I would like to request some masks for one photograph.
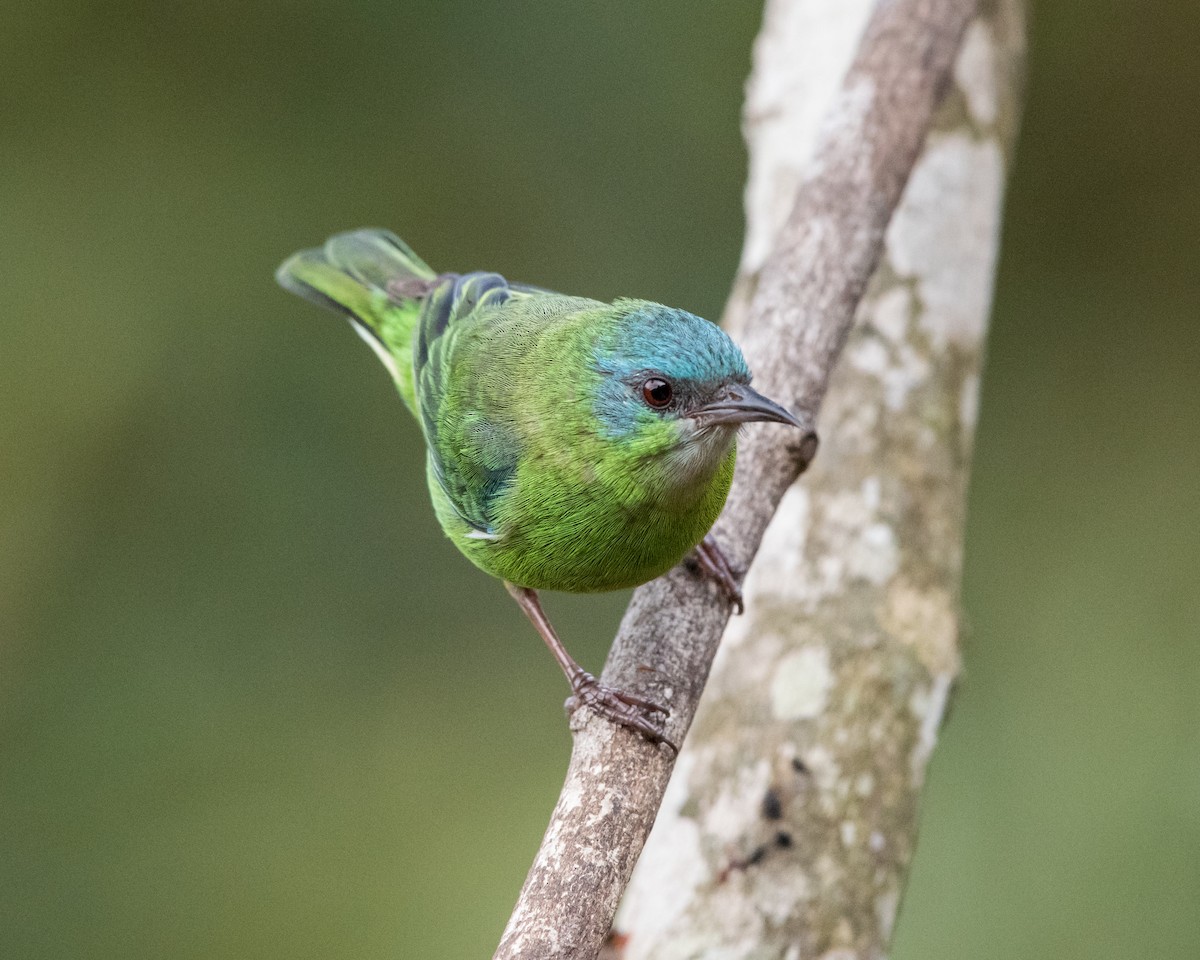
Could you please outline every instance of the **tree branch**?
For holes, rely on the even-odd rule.
[[[887,232],[884,250],[824,404],[821,423],[831,440],[810,475],[790,489],[767,532],[745,589],[749,612],[728,628],[686,746],[617,917],[623,960],[677,960],[816,957],[869,960],[885,956],[916,842],[918,797],[958,667],[957,621],[966,489],[1008,151],[1014,139],[1024,38],[1021,0],[993,0],[969,26],[947,95]],[[821,74],[838,67],[787,49],[803,26],[803,43],[848,50],[846,6],[867,12],[868,0],[843,0],[838,17],[812,18],[822,0],[775,2],[757,52],[746,114],[753,175],[747,191],[749,235],[737,291],[753,290],[764,235],[781,220],[769,197],[800,178],[796,141],[812,135],[789,92],[800,88],[819,98]],[[729,314],[744,315],[745,299],[735,294]]]
[[[808,176],[762,270],[748,309],[743,351],[763,390],[814,421],[859,301],[879,259],[885,231],[927,133],[967,23],[975,9],[975,0],[881,0],[870,18],[855,57],[817,143]],[[575,743],[565,783],[547,831],[495,956],[496,960],[595,957],[609,931],[620,898],[659,807],[675,760],[669,750],[580,710],[574,719]],[[730,612],[713,587],[682,567],[636,591],[609,657],[603,681],[669,705],[668,737],[681,742],[690,725]],[[716,534],[736,569],[747,569],[782,496],[816,452],[811,437],[780,442],[778,433],[751,428],[739,443],[738,475]]]

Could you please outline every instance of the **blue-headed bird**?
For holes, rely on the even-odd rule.
[[[584,706],[661,742],[664,707],[601,684],[569,655],[541,608],[537,590],[606,591],[639,585],[663,574],[690,554],[740,609],[742,599],[733,572],[708,532],[724,505],[733,478],[738,427],[753,420],[803,426],[792,413],[753,390],[743,353],[717,325],[682,310],[634,298],[605,303],[510,282],[495,272],[435,273],[400,239],[387,231],[364,229],[332,236],[322,247],[295,253],[276,272],[285,289],[345,315],[382,361],[424,434],[428,488],[444,534],[478,567],[503,581],[553,653],[572,687],[571,709]]]

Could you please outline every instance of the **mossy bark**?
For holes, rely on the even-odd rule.
[[[822,452],[807,475],[787,492],[763,542],[745,587],[747,614],[731,622],[656,823],[614,925],[622,960],[772,960],[877,958],[885,956],[914,850],[920,790],[959,669],[959,594],[966,492],[998,239],[1004,179],[1017,124],[1024,33],[1021,0],[987,2],[967,29],[948,90],[886,234],[883,255],[868,286],[821,412]],[[872,4],[850,1],[822,20],[818,2],[772,1],[758,45],[745,116],[752,174],[747,193],[749,239],[726,322],[742,326],[787,210],[779,201],[809,176],[821,97],[832,99]],[[797,57],[796,43],[824,52],[812,58]]]
[[[836,473],[845,459],[871,461],[880,450],[917,473],[915,484],[892,476],[889,462],[865,468],[840,496],[835,490],[792,494],[790,514],[805,511],[821,523],[801,526],[801,550],[779,547],[762,569],[775,571],[788,555],[805,568],[789,580],[795,599],[751,584],[760,618],[742,622],[743,643],[760,624],[776,623],[776,644],[789,644],[763,682],[728,701],[718,688],[710,715],[730,714],[730,724],[707,721],[714,747],[686,748],[663,822],[683,832],[660,843],[609,946],[630,956],[810,956],[808,944],[868,942],[856,876],[833,855],[851,847],[857,864],[877,855],[878,831],[886,852],[907,864],[915,820],[916,767],[922,770],[957,662],[951,657],[946,682],[934,684],[925,655],[935,658],[954,640],[962,486],[966,482],[961,436],[954,455],[961,478],[948,498],[958,513],[943,517],[933,505],[925,513],[907,511],[909,499],[940,482],[921,473],[923,459],[938,460],[948,425],[961,422],[961,413],[943,412],[933,390],[906,387],[875,375],[874,393],[857,398],[852,380],[826,421],[827,470]],[[759,225],[764,214],[751,203],[751,240],[755,229],[766,229],[758,260],[747,255],[732,313],[747,318],[740,338],[758,388],[809,420],[816,419],[859,307],[881,262],[914,291],[907,311],[879,311],[880,290],[863,309],[900,331],[882,347],[890,369],[932,363],[906,346],[914,329],[936,342],[957,327],[928,327],[924,270],[901,270],[896,251],[923,251],[921,242],[893,247],[893,218],[910,174],[940,195],[939,167],[916,169],[976,5],[975,0],[886,0],[872,5],[844,45],[846,62],[828,58],[831,94],[810,142],[778,138],[784,155],[801,156],[797,177],[764,195],[775,227]],[[575,745],[562,794],[496,954],[496,959],[595,958],[663,799],[675,758],[665,745],[657,746],[586,711],[575,712]],[[672,709],[666,734],[678,743],[690,727],[729,615],[727,597],[713,584],[680,567],[637,590],[603,671],[604,682]],[[737,475],[715,535],[735,569],[746,569],[762,543],[769,521],[798,476],[808,466],[816,446],[812,433],[778,434],[749,428],[739,441]],[[765,51],[782,15],[807,8],[840,19],[841,5],[814,6],[798,0],[770,4],[756,69],[756,83],[780,80],[803,59],[789,41]],[[735,911],[717,923],[724,892],[787,862],[799,864],[773,900],[752,899],[750,890]],[[861,447],[874,427],[887,427],[876,393],[918,411],[919,421]],[[862,791],[861,805],[880,829],[859,837],[857,822],[844,814],[848,788]],[[786,82],[759,118],[769,128],[798,94]],[[857,594],[863,582],[888,597],[891,621],[873,614],[873,594]],[[821,811],[830,830],[800,834],[806,810]],[[826,916],[809,936],[792,907]],[[932,546],[946,560],[910,561],[910,552]],[[759,844],[749,832],[766,819],[779,827]],[[898,884],[882,884],[892,901],[871,893],[874,910],[879,903],[894,905]],[[864,780],[872,756],[888,756],[888,766]],[[745,657],[734,634],[726,660]],[[971,369],[956,358],[954,376],[964,382]],[[907,645],[887,632],[894,628],[913,638]],[[987,237],[989,286],[994,227]],[[807,854],[786,862],[775,850]],[[934,568],[954,571],[934,584]],[[963,199],[952,180],[946,197]],[[977,318],[976,342],[982,338],[983,317]]]

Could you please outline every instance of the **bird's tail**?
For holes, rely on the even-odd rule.
[[[400,238],[385,230],[362,229],[333,236],[322,247],[300,251],[286,260],[275,273],[280,286],[318,305],[343,313],[392,374],[406,403],[413,409],[412,342],[421,302],[436,283],[437,276]]]

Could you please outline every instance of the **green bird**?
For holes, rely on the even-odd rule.
[[[437,274],[390,231],[364,229],[332,236],[321,248],[300,251],[281,264],[275,277],[285,289],[345,315],[383,363],[425,436],[427,481],[436,515],[446,535],[472,563],[503,582],[548,645],[572,686],[569,710],[585,706],[656,741],[665,741],[661,726],[665,707],[600,684],[569,655],[542,610],[536,591],[603,592],[642,584],[666,572],[694,550],[697,563],[741,606],[737,580],[708,532],[724,505],[734,472],[736,432],[742,423],[765,420],[801,427],[795,415],[750,388],[750,373],[738,347],[718,326],[685,311],[642,300],[619,299],[610,304],[510,282],[496,273]]]

